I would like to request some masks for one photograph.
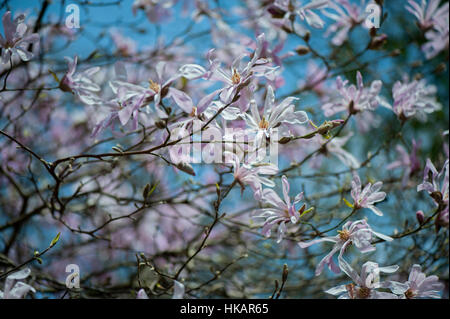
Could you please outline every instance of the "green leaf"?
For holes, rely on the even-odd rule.
[[[59,231],[58,233],[52,241],[50,245],[52,247],[59,241],[60,235],[61,234]]]
[[[347,199],[343,198],[344,203],[349,207],[352,208],[354,208],[354,205],[350,203]]]
[[[55,80],[55,81],[59,83],[60,81],[57,75],[56,74],[56,73],[49,69],[50,70],[48,70],[51,75],[52,75]]]

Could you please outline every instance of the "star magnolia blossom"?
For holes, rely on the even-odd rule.
[[[436,219],[436,226],[438,230],[440,226],[448,227],[449,223],[449,159],[446,160],[442,169],[439,173],[429,158],[427,161],[425,168],[423,182],[417,186],[417,191],[427,191],[434,200],[437,206],[441,208],[438,216]]]
[[[326,10],[322,11],[324,15],[331,19],[335,21],[326,31],[325,36],[329,36],[330,34],[334,34],[331,41],[333,45],[340,46],[346,41],[348,37],[349,31],[357,25],[361,24],[366,18],[367,14],[364,10],[366,8],[364,0],[359,4],[351,3],[347,0],[341,0],[337,2],[330,2],[328,6],[333,12]]]
[[[270,187],[274,187],[275,183],[269,179],[264,177],[260,176],[260,174],[265,175],[272,175],[278,173],[278,167],[272,164],[263,165],[259,165],[241,164],[239,158],[236,154],[225,151],[224,154],[226,159],[228,156],[232,161],[234,176],[235,180],[239,183],[243,191],[246,185],[250,186],[254,192],[262,190],[262,185]]]
[[[358,175],[355,173],[352,182],[352,186],[351,195],[354,201],[353,205],[355,209],[365,208],[369,208],[372,212],[379,216],[383,216],[383,214],[378,208],[374,206],[374,203],[379,202],[384,200],[386,196],[386,192],[379,192],[383,184],[381,181],[374,184],[369,183],[362,189],[361,181]]]
[[[436,276],[426,276],[426,274],[422,272],[420,265],[416,264],[412,266],[408,279],[405,283],[393,283],[393,292],[400,295],[402,299],[434,298],[441,298],[439,292],[444,289],[444,285],[439,282],[439,278]]]
[[[409,81],[407,77],[405,76],[402,81],[397,81],[394,85],[392,91],[394,102],[392,106],[384,100],[380,104],[392,110],[400,119],[405,120],[416,115],[422,121],[426,120],[426,114],[428,114],[441,109],[442,105],[436,101],[436,96],[437,88],[433,85],[427,85],[426,79]]]
[[[305,124],[308,120],[308,115],[303,111],[295,111],[295,106],[291,103],[298,99],[297,98],[291,97],[286,98],[279,104],[275,106],[275,96],[272,86],[267,86],[267,93],[264,106],[263,116],[261,117],[256,103],[253,99],[250,103],[250,114],[246,113],[245,116],[245,120],[251,131],[256,133],[256,145],[261,145],[264,137],[269,138],[274,129],[278,127],[283,123],[298,124]]]
[[[284,13],[280,23],[279,24],[291,29],[291,19],[297,15],[309,25],[314,28],[322,29],[324,25],[323,21],[318,14],[317,14],[312,10],[324,8],[329,2],[329,0],[316,0],[310,1],[304,4],[297,1],[287,0],[276,0],[270,8],[269,6],[269,12]]]
[[[336,156],[342,163],[351,168],[355,169],[359,168],[360,164],[354,155],[347,151],[343,147],[353,135],[351,131],[348,135],[340,137],[335,137],[327,143],[328,140],[322,137],[320,137],[324,146],[326,142],[325,150],[326,154],[330,154]]]
[[[26,278],[31,274],[31,270],[27,268],[20,271],[11,274],[7,276],[5,283],[4,289],[3,293],[0,289],[0,299],[20,299],[24,297],[29,291],[36,292],[36,290],[31,286],[20,281]]]
[[[426,32],[425,37],[428,41],[420,47],[425,54],[427,59],[431,59],[437,56],[441,51],[448,50],[449,46],[449,14],[448,9],[446,15],[440,19],[434,24],[433,29]]]
[[[386,241],[390,241],[394,240],[390,237],[372,230],[365,220],[359,220],[354,222],[349,221],[344,224],[342,230],[338,231],[338,235],[329,237],[325,237],[313,240],[309,242],[299,242],[298,245],[303,249],[321,242],[330,242],[334,243],[332,250],[320,261],[316,268],[315,273],[316,277],[321,274],[326,264],[330,270],[338,274],[342,270],[333,262],[333,257],[339,250],[340,252],[339,256],[342,256],[348,246],[353,244],[360,252],[365,253],[373,251],[377,248],[371,244],[373,236],[374,235]]]
[[[368,110],[372,111],[379,105],[380,101],[378,96],[382,86],[382,82],[378,80],[372,82],[369,88],[364,87],[363,79],[361,74],[358,70],[357,75],[357,85],[348,85],[348,80],[344,80],[340,77],[337,78],[336,82],[338,97],[322,106],[322,110],[324,111],[324,115],[328,117],[343,111],[347,111],[351,114],[355,114],[361,111]]]
[[[420,27],[424,30],[432,28],[436,22],[438,22],[442,19],[448,18],[449,10],[449,2],[444,3],[440,8],[439,6],[440,0],[429,0],[431,1],[421,0],[420,6],[416,1],[408,0],[408,5],[405,6],[406,10],[413,14],[418,20],[417,22]]]
[[[2,51],[1,57],[2,63],[8,63],[14,54],[18,55],[22,61],[29,61],[33,57],[33,53],[28,51],[29,45],[39,42],[39,35],[36,33],[25,35],[27,30],[27,25],[24,23],[25,17],[22,13],[12,21],[11,12],[7,10],[2,17],[3,26],[5,37],[0,34],[0,47]]]
[[[346,262],[342,259],[342,269],[353,281],[353,283],[339,286],[330,289],[324,292],[340,297],[337,299],[398,299],[398,296],[392,293],[376,291],[379,289],[385,289],[390,288],[393,284],[389,281],[379,282],[379,273],[393,273],[397,271],[399,267],[396,265],[384,267],[379,267],[377,263],[371,262],[367,262],[362,266],[361,275],[360,275]]]
[[[303,205],[298,212],[295,207],[303,198],[303,192],[296,195],[292,203],[289,194],[290,185],[285,175],[282,177],[283,193],[283,199],[281,199],[275,191],[271,189],[265,189],[262,191],[258,190],[255,194],[255,198],[264,204],[270,206],[270,208],[265,208],[256,210],[252,213],[254,218],[260,218],[265,220],[262,230],[262,234],[267,237],[270,237],[272,227],[278,224],[277,231],[278,236],[277,243],[281,242],[285,233],[287,232],[286,223],[290,222],[295,224],[299,221],[301,214],[305,212],[306,205]]]
[[[397,160],[391,163],[386,166],[386,170],[390,170],[398,168],[404,168],[404,172],[402,180],[402,185],[405,186],[412,175],[419,170],[421,166],[417,155],[418,145],[414,139],[412,142],[412,150],[410,155],[401,145],[397,145],[396,149],[399,156]]]
[[[270,76],[277,67],[271,67],[268,65],[270,61],[265,58],[260,57],[264,44],[264,33],[257,37],[257,46],[251,57],[251,59],[245,66],[241,67],[241,62],[244,57],[248,56],[248,54],[242,54],[235,59],[232,64],[230,70],[225,70],[219,67],[220,61],[211,59],[212,52],[209,53],[210,66],[209,77],[210,80],[217,80],[225,83],[225,87],[220,90],[220,97],[222,102],[226,104],[230,103],[239,89],[247,85],[252,77]]]
[[[73,59],[66,57],[65,58],[68,63],[68,70],[63,77],[60,82],[59,87],[62,91],[72,93],[77,95],[83,103],[90,105],[99,103],[102,101],[94,93],[100,91],[100,87],[95,83],[90,78],[101,69],[98,67],[93,67],[86,70],[82,72],[75,74],[76,70],[78,59],[77,55]]]

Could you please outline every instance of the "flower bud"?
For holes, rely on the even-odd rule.
[[[300,45],[301,46],[298,46],[295,50],[297,54],[301,56],[304,55],[308,54],[310,51],[310,49],[308,47]]]
[[[424,222],[424,218],[425,219],[423,211],[420,210],[416,212],[416,216],[417,220],[421,226]]]
[[[381,48],[387,41],[387,37],[388,38],[386,34],[382,34],[372,38],[372,40],[369,46],[369,49],[373,50],[377,50]]]
[[[184,172],[193,176],[195,176],[196,175],[194,170],[192,166],[189,164],[185,162],[181,162],[175,166],[177,167],[177,168]]]

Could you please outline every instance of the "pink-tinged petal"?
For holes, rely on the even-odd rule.
[[[214,99],[217,94],[219,94],[222,89],[218,89],[220,90],[216,90],[205,96],[199,101],[197,107],[199,115],[200,114],[204,112],[210,105]]]
[[[122,125],[126,125],[128,122],[130,118],[133,111],[134,110],[130,107],[126,107],[122,109],[118,112],[119,118],[119,119]]]
[[[192,100],[186,93],[174,88],[170,88],[169,91],[168,96],[172,97],[176,104],[184,111],[189,114],[191,113],[194,106]]]
[[[368,205],[367,208],[368,208],[374,213],[379,216],[383,216],[383,213],[378,208],[373,205]]]
[[[184,77],[191,80],[193,79],[197,79],[205,75],[207,71],[201,66],[196,64],[186,64],[179,68],[179,73]]]
[[[318,243],[323,242],[331,242],[335,243],[339,240],[334,237],[325,237],[323,238],[317,239],[307,242],[298,242],[298,245],[303,249],[311,246]]]
[[[290,200],[289,196],[290,186],[286,176],[284,174],[282,177],[283,192],[284,200],[287,206],[289,207],[290,205]]]

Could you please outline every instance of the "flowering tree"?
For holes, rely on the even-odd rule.
[[[448,111],[449,3],[441,0],[375,1],[329,0],[167,0],[47,1],[3,1],[0,5],[3,26],[0,33],[0,271],[0,298],[332,298],[448,298],[449,174]]]

